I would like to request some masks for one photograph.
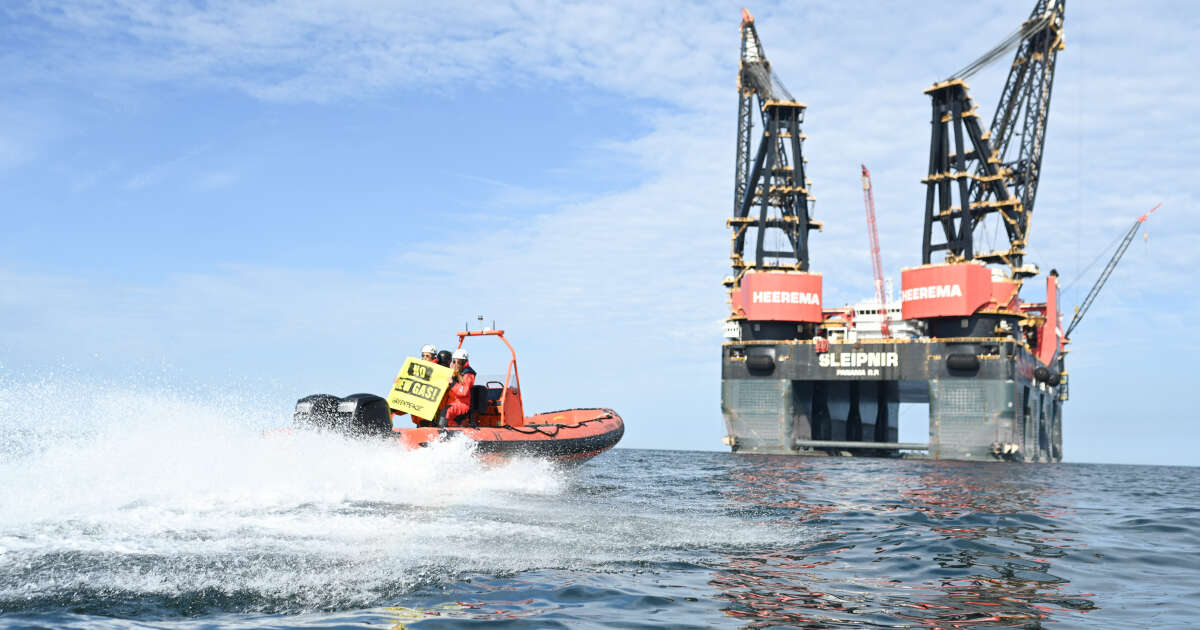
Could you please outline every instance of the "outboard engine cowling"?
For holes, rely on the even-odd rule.
[[[390,410],[385,399],[376,395],[365,393],[359,393],[342,398],[338,403],[337,407],[339,423],[338,429],[350,435],[358,436],[391,434],[392,430],[392,424]]]
[[[331,431],[353,436],[380,435],[390,434],[392,430],[391,414],[386,400],[373,394],[361,393],[341,398],[326,394],[317,394],[304,397],[297,401],[293,422],[294,426],[299,429]]]
[[[328,394],[315,394],[301,398],[297,401],[294,413],[293,422],[294,427],[304,429],[334,430],[337,422],[337,409],[339,398]]]

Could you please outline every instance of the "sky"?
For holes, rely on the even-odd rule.
[[[450,346],[464,323],[495,322],[517,347],[527,411],[597,406],[616,408],[628,424],[622,447],[721,451],[720,349],[734,169],[740,3],[420,3],[356,0],[147,2],[91,0],[5,3],[0,18],[0,382],[18,383],[70,377],[110,388],[133,382],[245,392],[289,413],[295,398],[311,393],[385,392],[402,361],[426,343]],[[1200,465],[1193,361],[1200,351],[1190,320],[1197,312],[1197,180],[1200,10],[1186,2],[1069,2],[1027,260],[1062,274],[1066,314],[1083,299],[1119,237],[1140,214],[1162,201],[1075,334],[1067,361],[1072,395],[1064,410],[1064,457],[1076,462]],[[823,231],[810,237],[813,270],[823,273],[827,308],[870,297],[872,282],[858,165],[872,171],[885,273],[898,285],[900,268],[919,264],[930,111],[924,88],[967,64],[1018,27],[1033,3],[771,3],[749,6],[773,69],[796,98],[807,104],[805,153]],[[1005,61],[971,78],[972,95],[989,121],[1005,77]],[[473,362],[482,374],[502,372],[502,353],[477,343]],[[907,414],[900,437],[921,439],[926,419]],[[1022,296],[1041,301],[1039,277]]]

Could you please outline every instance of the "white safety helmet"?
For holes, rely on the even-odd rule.
[[[436,355],[437,352],[436,347],[430,344],[425,344],[421,349],[421,354],[432,354]]]
[[[469,356],[468,352],[464,349],[459,349],[455,350],[452,356],[452,360],[462,360],[465,362],[469,360]]]

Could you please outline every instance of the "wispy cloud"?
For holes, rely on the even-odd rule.
[[[456,83],[530,85],[541,81],[594,83],[617,91],[673,100],[704,85],[694,79],[723,55],[710,47],[695,45],[720,31],[710,9],[651,7],[640,3],[610,4],[531,2],[499,3],[443,3],[436,7],[369,2],[206,3],[204,7],[168,2],[149,3],[114,0],[59,6],[38,5],[17,11],[56,31],[77,36],[70,44],[56,38],[42,42],[51,49],[35,61],[85,73],[96,72],[131,80],[199,79],[240,89],[262,98],[324,101],[394,88],[429,87],[451,90]]]
[[[195,187],[200,190],[213,190],[227,188],[233,185],[239,180],[240,176],[237,172],[230,170],[219,170],[217,171],[208,171],[197,176],[195,180]]]
[[[518,185],[492,178],[460,173],[454,175],[477,185],[482,185],[491,190],[488,201],[490,206],[501,209],[535,209],[558,208],[580,201],[582,195],[544,188]]]
[[[45,154],[49,146],[58,141],[65,135],[67,124],[59,118],[56,111],[43,102],[22,98],[16,95],[10,94],[5,97],[0,97],[0,172],[29,163]]]
[[[183,151],[152,164],[133,174],[126,180],[124,187],[129,190],[139,190],[159,183],[171,173],[183,165],[211,149],[211,145],[206,144],[188,148]],[[197,182],[202,183],[203,179]]]

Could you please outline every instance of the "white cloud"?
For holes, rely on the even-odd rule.
[[[202,173],[195,179],[195,187],[200,190],[210,190],[226,188],[235,184],[240,178],[240,174],[234,171],[228,170],[219,170]]]
[[[456,83],[483,84],[553,82],[594,84],[615,91],[672,100],[697,91],[696,77],[726,55],[703,43],[718,31],[710,11],[685,7],[651,7],[638,3],[600,5],[541,2],[490,3],[442,3],[437,6],[367,2],[282,2],[255,4],[215,1],[202,9],[178,3],[117,2],[80,3],[65,8],[43,5],[28,9],[29,16],[55,29],[82,39],[46,41],[47,53],[34,61],[86,74],[97,72],[130,80],[199,79],[237,88],[262,98],[327,101],[396,87],[452,90]]]
[[[56,142],[63,136],[66,125],[57,115],[52,106],[39,100],[23,98],[18,94],[9,93],[0,98],[0,172],[31,163],[46,153],[48,146]]]

